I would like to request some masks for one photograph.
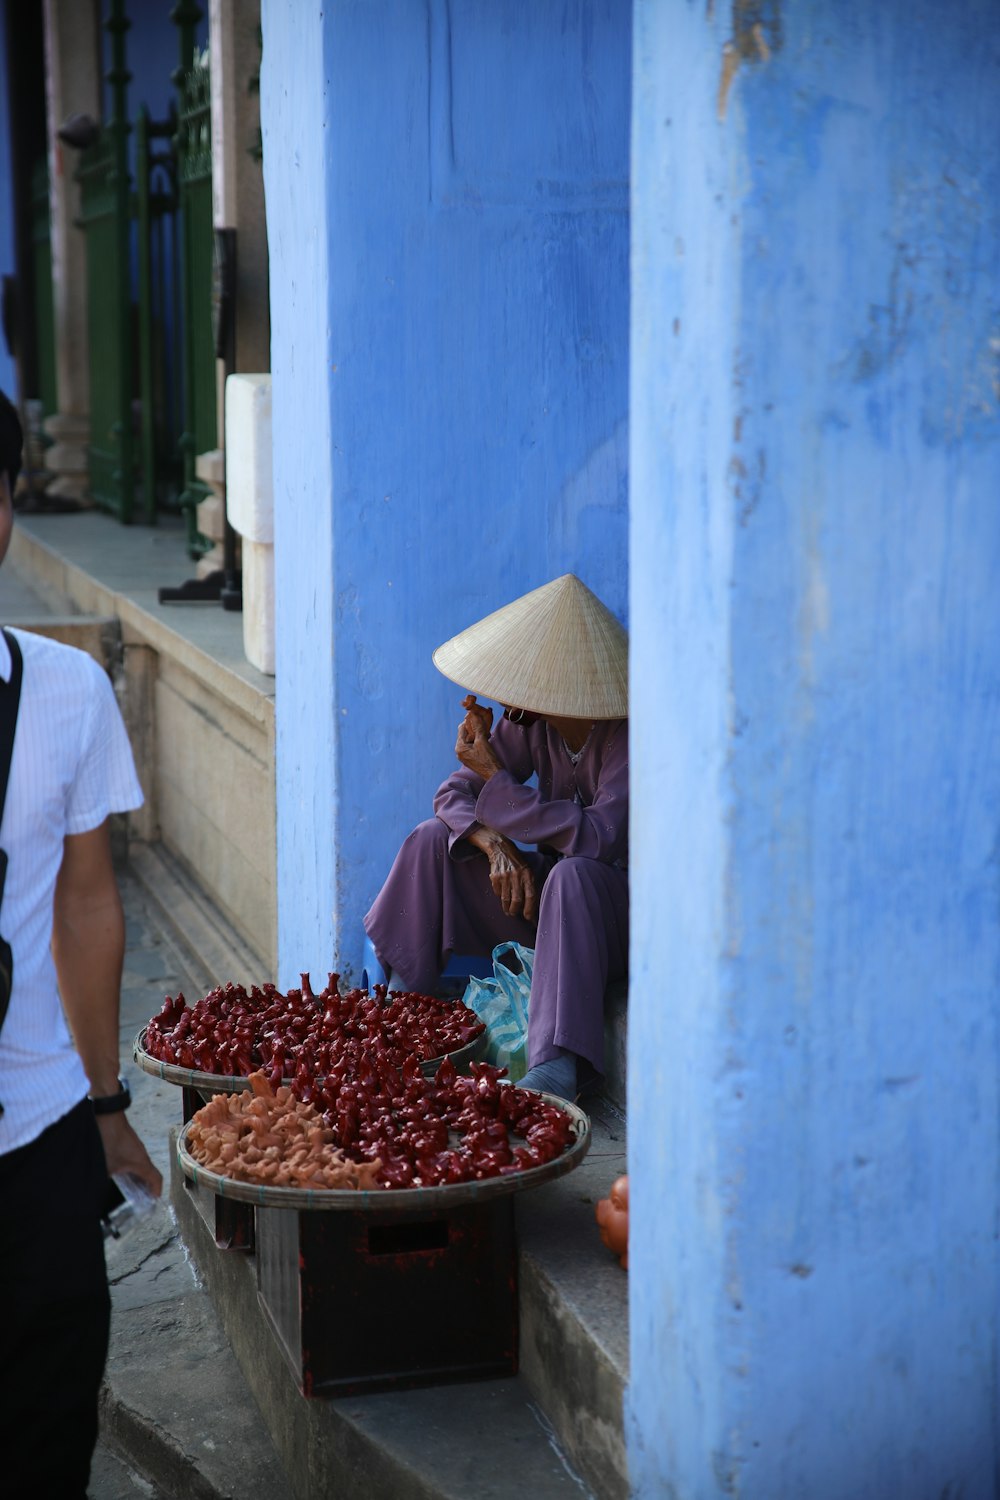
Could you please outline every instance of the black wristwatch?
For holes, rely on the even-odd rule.
[[[132,1101],[130,1089],[126,1079],[118,1077],[119,1090],[115,1095],[91,1097],[91,1101],[95,1115],[104,1115],[114,1113],[128,1109]]]

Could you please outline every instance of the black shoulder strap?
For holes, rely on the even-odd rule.
[[[21,688],[23,669],[22,655],[16,639],[5,627],[2,633],[10,651],[11,661],[11,672],[9,682],[0,682],[0,823],[2,819],[12,757]]]
[[[0,823],[3,815],[13,750],[22,680],[22,656],[17,640],[5,628],[2,633],[11,654],[11,672],[9,682],[0,681]],[[13,958],[9,943],[0,936],[0,1029],[3,1025],[8,1008],[12,988]],[[2,907],[8,860],[7,852],[0,847],[0,909]],[[0,1115],[4,1107],[0,1102]]]

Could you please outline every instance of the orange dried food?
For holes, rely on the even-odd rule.
[[[216,1095],[194,1115],[188,1133],[188,1150],[195,1161],[217,1175],[239,1181],[271,1186],[334,1190],[362,1190],[377,1187],[381,1161],[354,1162],[332,1144],[333,1134],[313,1105],[300,1102],[286,1086],[274,1090],[264,1073],[251,1074],[251,1090],[229,1095]]]

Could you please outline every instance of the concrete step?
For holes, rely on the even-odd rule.
[[[41,582],[24,562],[19,565],[14,557],[5,562],[0,579],[0,615],[5,625],[27,630],[86,651],[112,673],[120,663],[122,648],[120,623],[114,615],[106,613],[81,613],[72,600],[50,584]]]
[[[6,626],[23,629],[84,650],[113,675],[121,664],[122,638],[120,622],[114,615],[105,613],[82,613],[67,596],[35,578],[29,567],[12,557],[6,560],[0,578],[0,617]]]
[[[213,1198],[202,1189],[192,1189],[175,1174],[173,1201],[183,1235],[212,1297],[296,1492],[307,1493],[303,1454],[317,1472],[339,1473],[353,1442],[366,1445],[359,1482],[375,1484],[373,1474],[382,1472],[375,1450],[386,1434],[386,1414],[391,1408],[396,1472],[391,1488],[348,1490],[344,1495],[460,1496],[467,1492],[455,1486],[465,1460],[483,1459],[477,1425],[485,1407],[503,1414],[505,1441],[516,1444],[520,1455],[517,1485],[505,1477],[486,1493],[507,1496],[527,1492],[543,1496],[563,1494],[563,1466],[553,1463],[553,1448],[540,1440],[548,1432],[587,1491],[603,1500],[626,1500],[628,1488],[622,1425],[622,1404],[628,1365],[628,1280],[617,1259],[601,1244],[594,1216],[595,1205],[625,1168],[625,1136],[622,1118],[600,1101],[592,1118],[593,1144],[587,1160],[568,1177],[516,1197],[519,1252],[520,1375],[517,1380],[486,1382],[491,1394],[472,1384],[331,1402],[304,1400],[287,1369],[259,1306],[253,1257],[215,1248]],[[423,1424],[432,1415],[448,1453],[447,1464],[428,1452]],[[347,1417],[358,1429],[350,1440],[343,1423]]]
[[[580,1484],[601,1500],[622,1500],[628,1494],[622,1424],[622,1402],[628,1367],[628,1298],[626,1273],[601,1243],[594,1216],[596,1202],[626,1168],[625,1118],[607,1096],[588,1101],[594,1137],[585,1163],[567,1177],[517,1197],[520,1313],[520,1376],[516,1379],[360,1398],[345,1402],[307,1401],[299,1394],[259,1310],[253,1258],[218,1250],[205,1222],[206,1204],[177,1182],[173,1192],[183,1238],[196,1262],[295,1492],[307,1495],[305,1465],[320,1462],[338,1475],[357,1449],[360,1487],[344,1496],[455,1497],[482,1490],[480,1482],[464,1491],[466,1463],[492,1473],[494,1460],[502,1472],[491,1479],[495,1496],[580,1494]],[[179,865],[159,846],[131,846],[129,868],[167,932],[196,991],[233,977],[255,977],[260,965]],[[493,1411],[519,1452],[523,1475],[514,1474],[500,1452],[485,1460],[478,1437],[484,1414]],[[433,1420],[448,1459],[428,1455],[425,1422]],[[618,986],[614,1026],[624,1036],[626,986]],[[609,1091],[623,1075],[609,1070]],[[390,1452],[379,1452],[391,1428]],[[180,1096],[177,1090],[175,1122],[180,1122]]]
[[[165,1242],[131,1273],[141,1300],[129,1303],[129,1289],[119,1280],[113,1288],[112,1340],[100,1407],[103,1444],[170,1500],[242,1500],[258,1492],[276,1500],[291,1500],[294,1493],[207,1291],[198,1285],[176,1286],[171,1297],[165,1284],[155,1292],[141,1284],[160,1273],[177,1282],[189,1268],[175,1229],[160,1228]],[[89,1489],[92,1500],[104,1500],[93,1481]]]
[[[601,1243],[595,1217],[596,1204],[627,1169],[624,1115],[605,1100],[588,1101],[592,1127],[592,1146],[583,1164],[566,1177],[518,1197],[521,1375],[552,1425],[555,1435],[577,1472],[600,1500],[627,1500],[628,1486],[622,1411],[628,1372],[628,1279],[617,1258]]]
[[[328,1400],[303,1398],[261,1311],[253,1256],[217,1249],[209,1224],[213,1204],[203,1189],[190,1189],[175,1167],[171,1194],[181,1231],[209,1291],[256,1402],[264,1415],[295,1496],[308,1500],[320,1493],[335,1493],[339,1500],[467,1500],[472,1494],[487,1500],[516,1500],[528,1494],[538,1500],[579,1500],[590,1491],[570,1469],[522,1378],[511,1378]]]
[[[103,1438],[98,1444],[92,1462],[88,1494],[89,1500],[167,1500],[164,1492],[136,1470],[127,1458],[113,1449]]]
[[[67,595],[60,591],[52,582],[40,580],[26,563],[17,559],[18,546],[13,543],[0,575],[0,613],[5,623],[33,630],[38,623],[54,618],[79,616],[79,612]]]
[[[609,986],[605,1000],[605,1024],[604,1029],[606,1073],[602,1092],[616,1110],[623,1113],[626,1109],[627,1093],[627,1020],[628,980],[622,980]]]

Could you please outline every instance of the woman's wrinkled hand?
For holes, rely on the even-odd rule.
[[[487,857],[491,886],[507,916],[521,917],[532,924],[537,920],[538,888],[533,870],[520,849],[511,841],[497,831],[484,825],[476,825],[466,836],[469,843]]]
[[[517,848],[506,839],[501,838],[488,851],[491,885],[500,902],[505,915],[512,917],[522,917],[533,924],[537,918],[537,888],[533,870],[524,860]]]
[[[482,733],[488,739],[491,733],[493,720],[493,710],[485,705],[479,704],[475,695],[469,694],[462,701],[462,706],[466,711],[465,719],[460,727],[460,736],[464,730],[467,735],[469,743],[473,741],[478,733]]]
[[[456,755],[461,764],[484,780],[488,780],[502,767],[490,743],[493,715],[492,710],[477,703],[475,696],[470,694],[463,701],[462,706],[468,711],[459,727],[455,750]]]

